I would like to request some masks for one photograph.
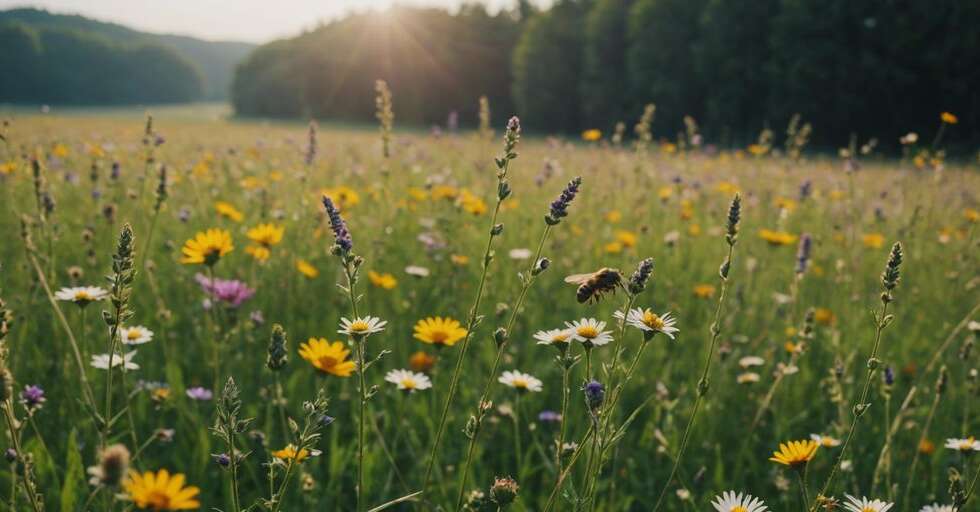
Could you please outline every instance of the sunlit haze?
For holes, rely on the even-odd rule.
[[[385,9],[393,4],[416,6],[436,6],[454,9],[465,3],[483,3],[492,12],[515,4],[514,0],[282,0],[272,2],[261,0],[169,0],[156,2],[145,0],[0,0],[0,9],[23,7],[43,8],[59,14],[76,14],[121,24],[140,30],[183,34],[213,40],[237,40],[259,43],[282,37],[294,35],[304,29],[314,27],[319,22],[334,19],[348,12],[372,9]],[[542,5],[550,2],[539,0],[531,3]]]

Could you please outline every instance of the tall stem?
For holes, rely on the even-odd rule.
[[[19,434],[16,427],[17,422],[13,415],[9,398],[3,405],[5,418],[13,447],[16,452],[18,461],[23,469],[23,485],[34,512],[42,512],[43,508],[40,499],[31,483],[27,465],[23,463],[24,454],[20,441]],[[16,480],[16,475],[11,479]]]

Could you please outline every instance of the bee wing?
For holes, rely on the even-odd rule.
[[[567,283],[577,284],[581,284],[590,279],[593,275],[593,273],[585,273],[581,274],[575,274],[565,277],[564,281]]]

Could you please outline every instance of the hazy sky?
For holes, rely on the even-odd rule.
[[[351,10],[364,10],[372,8],[384,8],[393,4],[439,6],[455,8],[465,0],[0,0],[0,9],[29,6],[43,8],[58,13],[77,14],[122,24],[141,30],[184,34],[209,39],[232,39],[259,43],[298,33],[303,29],[315,26],[319,20],[333,19]],[[478,0],[494,12],[501,7],[513,5],[514,0]]]

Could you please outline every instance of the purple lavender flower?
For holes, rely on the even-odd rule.
[[[890,386],[894,385],[895,377],[894,372],[890,366],[886,366],[883,373],[883,378],[885,385]]]
[[[545,423],[559,423],[562,419],[562,415],[556,411],[550,410],[544,410],[539,413],[538,418],[539,421]]]
[[[212,279],[198,272],[194,277],[203,290],[212,300],[216,300],[227,303],[231,307],[236,308],[249,299],[255,294],[255,289],[249,288],[246,283],[236,280]]]
[[[811,257],[812,243],[812,237],[808,234],[803,234],[800,239],[800,240],[796,257],[796,263],[795,272],[798,274],[803,274],[806,270]]]
[[[194,400],[203,401],[208,401],[213,398],[213,394],[211,390],[199,386],[197,387],[191,387],[186,390],[186,395],[190,398]]]
[[[27,385],[20,394],[20,402],[28,409],[40,408],[46,400],[44,391],[40,386],[34,385]]]
[[[338,208],[334,204],[329,196],[324,195],[322,201],[330,221],[332,231],[334,232],[336,244],[345,252],[351,251],[353,245],[351,236],[343,219]]]
[[[557,225],[563,217],[567,216],[567,208],[575,198],[582,181],[582,177],[577,177],[570,181],[557,199],[551,203],[549,213],[545,218],[546,223],[550,225]]]

